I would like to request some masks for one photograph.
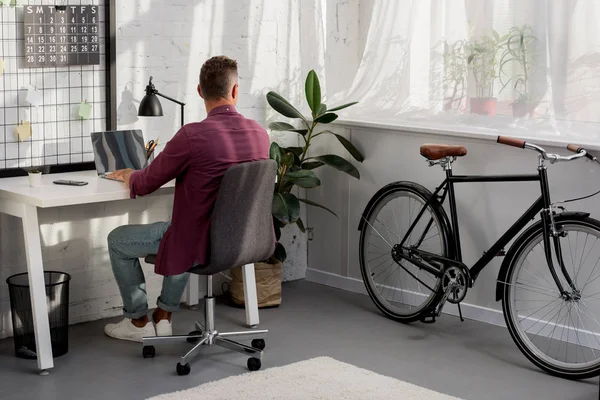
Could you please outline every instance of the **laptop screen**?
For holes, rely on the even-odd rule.
[[[91,136],[96,167],[99,174],[107,173],[122,169],[129,168],[136,170],[143,169],[147,164],[145,146],[143,136],[141,130],[126,130],[122,131],[93,132]]]

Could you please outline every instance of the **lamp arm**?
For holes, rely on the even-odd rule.
[[[159,92],[156,90],[154,90],[153,93],[164,98],[173,102],[180,105],[181,106],[185,106],[185,103],[182,102],[172,98]]]

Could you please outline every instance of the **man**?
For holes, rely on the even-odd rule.
[[[112,174],[113,178],[122,179],[130,189],[132,198],[149,194],[176,178],[175,194],[171,221],[144,225],[129,225],[120,227],[111,232],[108,237],[109,253],[113,270],[123,301],[124,318],[120,323],[106,325],[104,333],[114,338],[141,342],[144,336],[168,336],[172,334],[171,313],[177,310],[188,279],[187,270],[194,265],[210,262],[209,233],[211,215],[223,175],[231,165],[268,158],[269,144],[268,133],[256,122],[244,117],[235,110],[239,95],[237,62],[224,56],[218,56],[207,60],[201,68],[198,94],[203,98],[208,116],[201,122],[188,124],[181,128],[149,166],[140,171],[120,170]],[[150,254],[157,254],[155,272],[164,276],[158,307],[149,321],[145,281],[139,259]]]

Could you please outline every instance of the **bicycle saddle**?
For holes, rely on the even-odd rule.
[[[425,144],[420,147],[420,154],[429,160],[438,160],[445,157],[459,157],[463,156],[467,154],[467,150],[464,146],[452,145],[429,144]]]

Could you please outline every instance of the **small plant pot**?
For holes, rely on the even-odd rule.
[[[513,115],[513,116],[517,118],[521,118],[532,114],[535,108],[535,104],[528,102],[515,102],[511,104]]]
[[[28,173],[29,181],[29,186],[32,187],[40,187],[41,185],[42,172],[30,172]]]
[[[496,114],[497,98],[469,98],[470,110],[470,114],[475,114],[491,116],[495,116]]]

